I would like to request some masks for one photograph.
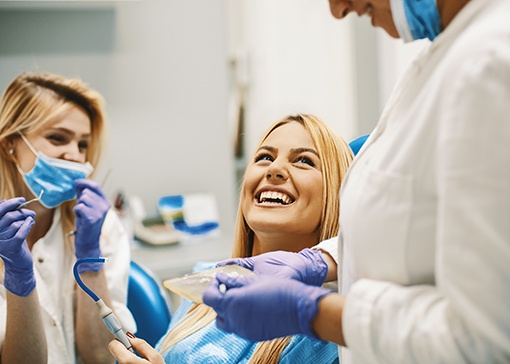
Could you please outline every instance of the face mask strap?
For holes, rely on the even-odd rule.
[[[414,39],[411,33],[405,14],[404,0],[390,0],[390,5],[394,24],[401,38],[405,43],[410,42]]]
[[[21,131],[18,131],[18,133],[29,148],[33,153],[36,157],[38,154],[38,153],[32,145],[24,135]]]

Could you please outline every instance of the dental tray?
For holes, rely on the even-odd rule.
[[[225,265],[227,266],[217,267],[203,271],[186,275],[182,277],[166,280],[163,283],[164,287],[175,293],[196,303],[202,303],[202,297],[205,290],[209,285],[211,281],[215,278],[217,272],[221,272],[231,277],[246,276],[254,275],[255,273],[250,270],[237,265]]]

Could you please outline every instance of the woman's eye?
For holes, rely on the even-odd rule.
[[[299,157],[298,157],[295,162],[298,163],[304,163],[310,165],[311,167],[315,167],[315,164],[310,158],[303,156]]]
[[[59,134],[52,134],[48,136],[47,137],[47,138],[51,143],[59,145],[67,143],[67,138]]]
[[[79,142],[78,145],[79,149],[83,151],[88,149],[89,145],[90,144],[86,141],[81,141],[83,142]]]
[[[261,161],[270,161],[272,162],[274,160],[272,156],[266,153],[262,153],[264,154],[260,154],[255,157],[255,163]]]

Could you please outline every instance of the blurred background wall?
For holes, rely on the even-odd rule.
[[[232,228],[235,214],[239,179],[249,156],[266,127],[283,116],[300,112],[316,114],[328,122],[347,140],[371,132],[391,89],[402,70],[422,45],[406,45],[371,27],[368,19],[360,19],[352,15],[340,22],[330,16],[328,0],[153,0],[111,1],[6,1],[0,0],[0,88],[4,89],[12,78],[23,71],[48,71],[82,79],[104,95],[110,122],[108,153],[98,172],[98,181],[111,169],[105,188],[110,197],[120,190],[128,196],[140,196],[149,215],[155,213],[158,196],[177,193],[212,192],[217,197],[221,225],[228,231]]]

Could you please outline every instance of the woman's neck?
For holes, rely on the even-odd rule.
[[[286,251],[297,252],[305,248],[311,247],[319,243],[319,233],[317,231],[309,234],[303,234],[299,233],[293,234],[288,232],[278,233],[270,232],[272,233],[262,233],[258,232],[254,234],[252,254],[253,256],[272,251],[282,250]]]
[[[437,0],[437,6],[439,14],[440,15],[443,27],[446,28],[460,11],[470,0]]]
[[[34,202],[26,208],[28,208],[33,210],[36,214],[35,219],[35,223],[27,237],[27,243],[30,250],[32,250],[33,245],[41,238],[45,236],[49,230],[52,224],[55,211],[55,209],[49,209],[43,206],[39,202]]]

